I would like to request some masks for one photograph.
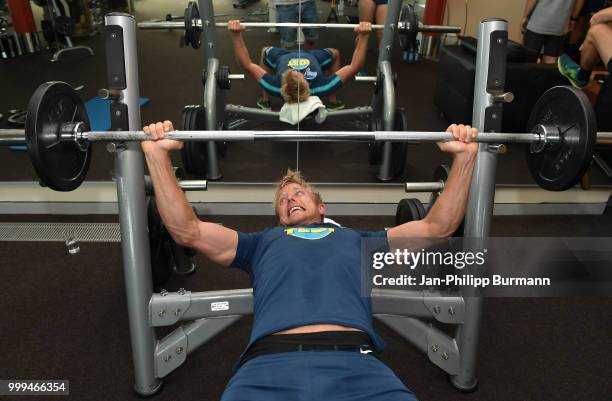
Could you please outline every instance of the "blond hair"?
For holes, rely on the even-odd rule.
[[[274,207],[277,213],[277,208],[280,194],[282,189],[288,185],[293,184],[297,184],[310,191],[313,197],[316,204],[319,205],[323,203],[322,198],[320,194],[312,185],[308,183],[302,175],[300,171],[288,169],[285,175],[277,184],[275,192]]]
[[[309,86],[302,74],[297,71],[289,69],[283,73],[281,81],[281,94],[286,103],[300,103],[305,101],[309,98],[310,94]]]

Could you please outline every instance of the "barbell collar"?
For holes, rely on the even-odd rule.
[[[539,141],[533,142],[530,146],[530,153],[539,153],[543,151],[553,150],[560,144],[561,140],[561,134],[560,130],[558,126],[554,126],[538,124],[533,127],[533,132],[539,136]]]

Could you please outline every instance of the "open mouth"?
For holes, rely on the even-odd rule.
[[[305,209],[303,207],[299,206],[293,206],[289,211],[289,215],[291,215],[295,212],[300,211],[305,211]]]

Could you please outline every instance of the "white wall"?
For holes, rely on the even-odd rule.
[[[476,37],[480,21],[487,18],[501,18],[508,21],[508,25],[509,39],[519,42],[523,41],[519,26],[525,2],[525,0],[447,0],[447,12],[444,17],[444,23],[446,24],[459,26],[463,28],[465,24],[466,12],[466,2],[467,4],[467,23],[464,35]]]

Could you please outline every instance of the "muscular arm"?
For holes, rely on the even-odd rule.
[[[464,216],[467,203],[473,170],[479,144],[473,142],[477,135],[477,130],[469,126],[457,125],[453,124],[448,128],[448,132],[452,132],[456,141],[446,142],[438,144],[441,150],[454,154],[455,156],[444,190],[432,207],[424,219],[403,224],[387,230],[387,238],[415,237],[426,238],[448,237],[458,228]]]
[[[221,265],[228,266],[233,260],[235,256],[238,242],[238,236],[236,231],[224,227],[213,223],[203,222],[198,219],[188,202],[175,177],[168,152],[168,148],[164,148],[164,144],[156,144],[151,141],[146,141],[150,143],[143,142],[143,150],[153,185],[158,209],[164,224],[175,241],[179,244],[196,250],[202,253],[212,261]],[[161,123],[158,123],[158,132],[162,130]],[[162,140],[157,142],[174,142],[167,140]],[[151,124],[145,131],[151,131]]]
[[[421,220],[409,222],[392,228],[388,230],[387,234],[389,238],[411,237],[426,238],[448,237],[458,228],[462,221],[465,213],[473,169],[474,165],[475,155],[469,154],[460,154],[454,159],[449,176],[443,191],[425,218]]]
[[[368,42],[370,30],[366,31],[360,31],[358,35],[358,39],[352,58],[351,63],[339,69],[336,74],[340,79],[343,83],[345,83],[353,79],[354,77],[363,66],[365,62]],[[360,24],[367,24],[362,22]]]
[[[257,64],[253,63],[251,59],[247,48],[240,32],[231,31],[231,35],[236,59],[240,66],[251,76],[258,81],[261,79],[266,72],[262,67]]]

